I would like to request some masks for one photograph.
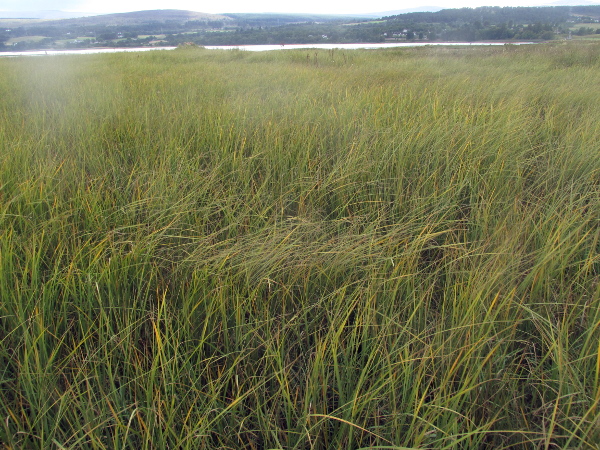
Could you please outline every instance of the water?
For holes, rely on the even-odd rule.
[[[505,42],[491,43],[482,43],[484,42],[470,43],[438,42],[420,42],[416,43],[364,43],[342,44],[307,44],[273,45],[251,45],[229,46],[206,46],[207,49],[237,49],[251,51],[266,51],[292,49],[378,49],[383,48],[406,47],[437,46],[462,46],[477,45],[481,46],[494,45],[505,45]],[[511,42],[510,44],[522,45],[523,44],[530,44],[530,42]]]
[[[171,50],[177,47],[146,47],[144,48],[102,48],[84,49],[62,50],[41,50],[17,52],[0,52],[0,56],[36,56],[55,55],[78,54],[91,54],[106,53],[129,52],[135,52],[157,50]]]
[[[205,49],[237,49],[247,51],[267,51],[293,49],[373,49],[403,47],[440,46],[495,46],[509,44],[514,45],[533,44],[530,42],[503,42],[485,43],[481,42],[471,43],[437,42],[421,42],[417,43],[366,43],[344,44],[301,44],[279,45],[250,45],[228,46],[206,46]],[[144,47],[142,48],[104,48],[61,50],[45,50],[14,52],[0,52],[0,56],[37,56],[54,55],[77,54],[88,54],[149,51],[166,50],[172,50],[178,47]]]

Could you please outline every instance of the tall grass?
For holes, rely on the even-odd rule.
[[[599,44],[576,43],[520,47],[399,49],[375,51],[285,51],[262,53],[189,49],[157,53],[0,59],[0,440],[6,448],[245,448],[252,449],[397,448],[596,448],[600,439],[600,129]]]

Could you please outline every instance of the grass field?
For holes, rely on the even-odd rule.
[[[6,44],[10,45],[21,42],[39,42],[47,38],[44,36],[24,36],[22,37],[7,39]]]
[[[155,52],[0,59],[0,441],[5,448],[74,449],[335,449],[596,449],[600,440],[600,44],[575,42],[525,46],[269,52],[213,51],[193,48]]]

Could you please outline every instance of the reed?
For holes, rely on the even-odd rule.
[[[490,448],[595,448],[600,438],[600,329],[600,102],[598,44],[578,42],[528,46],[331,51],[284,50],[266,53],[188,49],[165,52],[0,59],[0,440],[6,448],[245,448],[252,449],[397,448],[457,449]]]

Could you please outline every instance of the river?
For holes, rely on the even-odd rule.
[[[416,43],[366,43],[344,44],[301,44],[279,45],[250,45],[228,46],[205,46],[206,49],[237,49],[247,51],[265,51],[295,49],[373,49],[403,47],[440,46],[495,46],[509,44],[514,45],[533,44],[530,42],[496,42],[492,43],[486,42],[465,43],[451,42],[420,42]],[[102,48],[82,49],[60,50],[42,50],[15,52],[0,52],[0,56],[10,57],[19,56],[46,56],[72,54],[88,54],[149,51],[166,50],[172,50],[178,47],[143,47],[141,48]]]

